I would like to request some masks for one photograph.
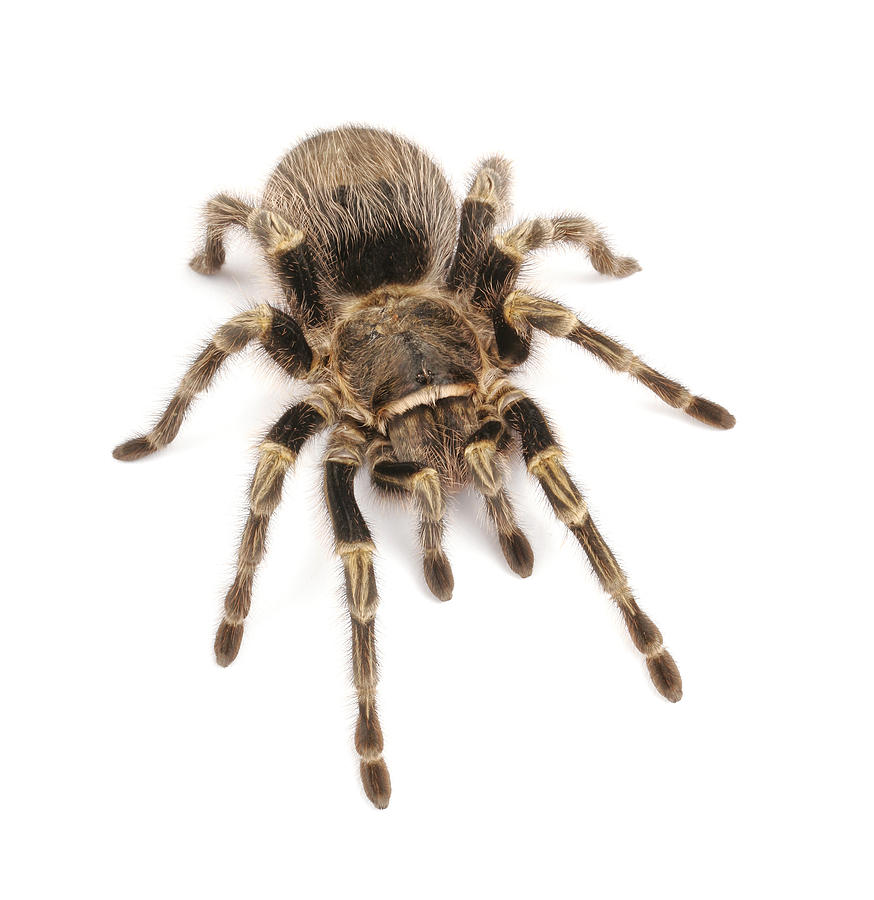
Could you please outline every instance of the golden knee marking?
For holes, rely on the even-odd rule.
[[[536,453],[531,456],[527,463],[528,470],[537,477],[537,468],[553,460],[560,464],[563,462],[563,454],[561,449],[556,445],[551,445]]]
[[[266,252],[274,256],[279,256],[299,246],[304,240],[305,236],[303,232],[290,226],[280,215],[272,211],[262,209],[253,211],[249,216],[247,222],[247,227],[260,243]]]
[[[526,253],[539,248],[555,240],[555,227],[552,221],[548,219],[538,218],[523,222],[495,238],[495,244],[503,251],[516,258],[521,260]]]
[[[528,471],[538,479],[557,515],[567,525],[586,521],[586,509],[585,502],[563,465],[561,451],[556,447],[550,447],[533,456],[528,463]]]
[[[253,339],[263,339],[268,333],[273,321],[273,311],[269,305],[262,304],[257,307],[243,312],[235,316],[219,328],[212,341],[218,349],[228,354],[240,351]]]
[[[326,462],[334,462],[357,467],[363,462],[365,437],[360,428],[342,421],[332,434],[325,459]]]
[[[543,298],[535,297],[523,291],[512,291],[506,298],[503,309],[505,318],[510,325],[518,330],[528,324],[557,337],[567,337],[579,323],[577,317],[569,310],[560,304]]]
[[[513,388],[508,385],[505,389],[505,393],[497,394],[494,398],[490,396],[489,400],[495,404],[498,415],[502,417],[508,406],[528,397],[523,391]]]
[[[374,618],[378,602],[378,597],[375,585],[375,576],[372,562],[374,547],[371,542],[358,542],[338,545],[337,550],[343,562],[347,589],[347,598],[353,620],[362,623],[368,623]]]
[[[495,235],[493,239],[493,243],[497,250],[516,262],[521,263],[524,258],[524,253],[508,242],[506,235]]]
[[[435,469],[429,467],[414,473],[411,477],[411,487],[420,509],[420,514],[425,518],[431,521],[437,521],[441,519],[445,510],[445,506],[439,477]]]
[[[488,497],[494,496],[500,490],[503,480],[503,475],[497,457],[495,441],[487,439],[468,444],[464,450],[464,457],[473,480],[478,490]]]
[[[294,453],[286,446],[270,441],[263,441],[259,448],[259,457],[250,491],[250,508],[253,513],[260,516],[269,516],[279,504],[285,475],[296,458]]]
[[[329,385],[320,384],[315,386],[306,400],[322,417],[328,426],[333,424],[337,417],[341,402],[339,392]],[[316,352],[314,347],[314,355],[313,370],[316,365]]]
[[[482,168],[477,174],[474,182],[468,194],[466,199],[485,203],[497,209],[500,203],[497,188],[498,181],[500,177],[498,173],[490,168]]]

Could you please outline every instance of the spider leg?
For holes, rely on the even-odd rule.
[[[299,310],[306,324],[312,326],[324,323],[327,313],[315,275],[315,266],[305,233],[286,222],[279,213],[266,209],[253,209],[247,220],[247,228],[261,246],[290,304]]]
[[[224,236],[228,228],[232,226],[247,227],[247,221],[254,208],[248,203],[227,193],[220,193],[206,203],[203,215],[206,224],[204,246],[202,250],[194,255],[189,263],[190,267],[199,273],[208,275],[216,273],[225,262]]]
[[[291,376],[304,376],[313,365],[313,355],[299,324],[286,313],[267,305],[262,305],[237,315],[221,326],[207,345],[196,358],[183,378],[174,396],[154,427],[147,433],[124,442],[113,450],[113,457],[122,460],[134,460],[150,454],[166,446],[176,437],[186,414],[196,396],[207,389],[222,365],[229,356],[240,351],[253,340],[258,340],[275,361]]]
[[[533,568],[533,552],[527,539],[518,526],[510,499],[503,485],[503,474],[498,449],[505,433],[503,425],[498,419],[487,419],[466,443],[463,452],[468,472],[475,487],[483,496],[487,511],[496,528],[502,551],[510,568],[521,577],[529,577]]]
[[[602,232],[587,218],[571,216],[540,218],[523,221],[499,237],[504,244],[524,254],[542,248],[561,243],[584,247],[595,270],[601,274],[622,278],[640,270],[640,266],[634,258],[616,256],[610,248]]]
[[[681,676],[673,659],[664,647],[662,635],[656,625],[640,608],[631,591],[624,573],[594,523],[582,495],[562,463],[562,455],[538,406],[520,391],[507,387],[507,391],[497,402],[504,419],[519,435],[523,454],[529,471],[538,481],[557,517],[565,524],[584,550],[603,589],[609,594],[620,610],[633,643],[645,657],[650,676],[657,690],[670,701],[677,702],[682,696]]]
[[[692,394],[684,387],[643,363],[631,350],[580,321],[569,309],[554,301],[532,295],[522,291],[512,291],[503,303],[504,316],[510,325],[525,330],[534,327],[551,335],[565,338],[591,352],[615,371],[626,372],[653,392],[669,405],[708,425],[728,430],[735,425],[735,417],[720,405]]]
[[[333,527],[336,549],[344,568],[346,596],[351,618],[353,677],[359,708],[354,744],[360,757],[360,776],[366,795],[377,808],[388,806],[391,790],[389,771],[382,757],[383,737],[376,706],[376,690],[378,678],[374,623],[379,599],[373,565],[374,548],[369,530],[354,495],[354,477],[363,459],[362,447],[365,437],[355,424],[344,421],[332,435],[325,461],[325,494]]]
[[[242,641],[245,619],[250,609],[254,575],[266,549],[266,537],[270,519],[280,501],[283,482],[288,469],[293,465],[305,441],[327,425],[330,414],[306,401],[291,406],[270,430],[259,447],[259,456],[249,491],[249,512],[239,546],[235,578],[225,597],[223,618],[218,628],[214,646],[217,662],[222,666],[227,666],[236,658]]]
[[[595,268],[608,274],[624,276],[640,268],[631,258],[614,256],[598,231],[587,219],[564,217],[565,218],[527,220],[503,233],[494,236],[482,252],[480,264],[473,269],[471,302],[485,311],[492,319],[497,351],[501,361],[513,367],[527,360],[530,350],[530,329],[523,327],[513,328],[506,319],[503,307],[505,299],[514,288],[526,255],[533,250],[558,242],[580,243],[587,247]]]
[[[299,310],[308,325],[315,325],[324,321],[326,313],[315,276],[315,267],[304,233],[288,224],[278,212],[255,206],[223,192],[206,203],[204,214],[206,225],[204,248],[188,262],[192,269],[203,274],[212,274],[218,271],[225,261],[224,236],[229,227],[238,226],[249,232],[261,246],[289,302]]]
[[[449,284],[456,291],[461,291],[472,285],[497,221],[507,213],[509,204],[510,168],[508,160],[496,156],[482,161],[476,171],[461,209],[459,234],[456,252],[450,271]]]
[[[420,519],[419,532],[423,555],[423,567],[426,583],[435,597],[442,601],[451,599],[454,586],[454,579],[450,564],[442,546],[445,508],[445,491],[436,469],[423,463],[414,461],[398,461],[387,451],[389,446],[386,441],[386,448],[371,466],[371,478],[375,485],[389,492],[400,492],[410,495],[416,505]]]

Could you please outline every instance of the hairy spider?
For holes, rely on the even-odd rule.
[[[730,413],[647,366],[627,348],[582,322],[566,306],[516,287],[521,266],[530,252],[559,242],[582,246],[597,272],[622,278],[640,269],[634,259],[615,256],[592,221],[576,216],[529,219],[497,234],[494,227],[508,216],[510,166],[498,155],[480,162],[460,211],[439,167],[416,146],[390,133],[361,127],[345,127],[310,136],[281,159],[256,205],[223,193],[206,203],[205,247],[189,263],[198,273],[214,274],[225,261],[224,236],[230,226],[242,227],[257,241],[284,294],[285,310],[265,304],[230,318],[196,357],[163,415],[148,433],[119,445],[112,455],[133,461],[172,442],[195,396],[206,389],[227,358],[255,341],[288,376],[307,382],[307,398],[289,407],[261,442],[249,496],[249,513],[239,546],[236,576],[227,594],[214,648],[218,664],[228,666],[240,649],[256,568],[263,557],[269,520],[280,501],[283,479],[309,437],[330,428],[324,464],[324,493],[344,574],[352,635],[353,679],[359,705],[355,740],[364,790],[375,807],[387,807],[391,789],[376,706],[377,665],[373,624],[378,602],[371,535],[354,495],[354,475],[364,463],[377,490],[412,500],[418,511],[425,580],[437,598],[449,600],[454,578],[442,545],[446,494],[470,483],[481,494],[510,569],[524,578],[532,572],[533,554],[503,484],[506,459],[515,443],[554,511],[581,545],[602,587],[615,602],[659,692],[673,703],[682,697],[681,677],[657,627],[636,603],[623,572],[589,514],[583,497],[562,463],[562,453],[539,406],[510,380],[509,373],[528,358],[532,330],[570,339],[615,370],[630,374],[670,405],[707,424],[726,429],[736,422]]]

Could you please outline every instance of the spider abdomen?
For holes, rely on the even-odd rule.
[[[365,295],[386,284],[413,284],[423,281],[442,282],[451,263],[457,227],[457,208],[450,188],[440,168],[417,147],[394,134],[369,128],[348,127],[314,135],[294,147],[279,163],[267,182],[262,204],[275,210],[306,234],[318,280],[326,291],[335,295]]]

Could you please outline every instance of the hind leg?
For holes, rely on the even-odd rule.
[[[504,421],[519,435],[523,455],[529,471],[538,481],[556,515],[574,536],[584,551],[602,587],[621,611],[629,634],[636,648],[644,655],[651,679],[657,690],[668,700],[676,703],[682,696],[682,680],[675,662],[664,646],[661,632],[655,624],[641,609],[631,591],[625,575],[589,514],[584,498],[562,463],[562,454],[541,411],[532,400],[519,392],[506,395],[508,401],[501,406]]]
[[[225,261],[224,237],[228,227],[237,226],[247,229],[247,219],[254,209],[251,205],[240,199],[224,193],[220,193],[208,201],[204,209],[205,236],[203,249],[192,257],[189,264],[194,271],[207,275],[217,273]]]
[[[330,440],[324,465],[324,489],[335,538],[335,548],[343,563],[346,594],[352,629],[352,669],[359,710],[355,736],[355,746],[360,758],[360,776],[366,795],[377,808],[385,808],[389,803],[391,788],[389,772],[383,757],[383,735],[376,707],[376,691],[378,679],[375,632],[375,616],[379,600],[373,562],[374,547],[368,527],[355,497],[354,484],[355,475],[363,460],[364,435],[354,422],[346,421],[339,426]]]

